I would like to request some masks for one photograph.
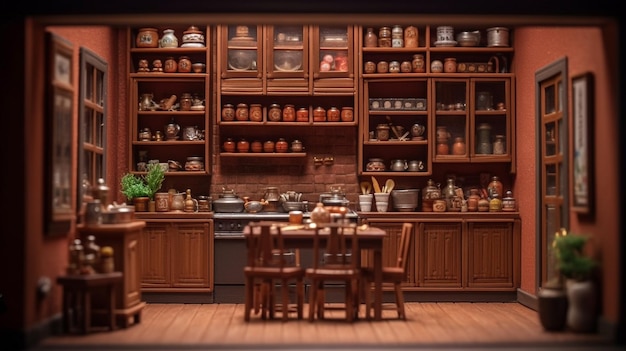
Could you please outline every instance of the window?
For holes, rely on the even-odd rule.
[[[80,86],[79,109],[80,113],[79,124],[79,164],[78,168],[81,181],[88,181],[93,187],[99,178],[105,178],[106,172],[105,166],[106,132],[106,93],[107,71],[107,62],[85,48],[80,48]],[[79,186],[78,197],[78,204],[82,203],[83,189]]]

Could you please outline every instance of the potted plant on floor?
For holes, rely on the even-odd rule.
[[[157,164],[150,164],[146,174],[141,176],[131,173],[126,173],[121,179],[121,191],[134,206],[137,212],[147,211],[149,201],[154,201],[154,195],[161,187],[165,177],[165,171]]]
[[[567,317],[566,324],[570,330],[578,332],[593,332],[596,328],[597,310],[598,303],[597,299],[598,295],[596,284],[593,279],[593,276],[598,264],[593,258],[584,255],[584,248],[589,239],[588,235],[580,235],[569,233],[563,228],[559,233],[556,234],[553,245],[557,264],[556,266],[559,273],[565,280],[565,286],[568,302]]]

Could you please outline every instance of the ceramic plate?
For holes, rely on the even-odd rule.
[[[448,47],[455,46],[457,45],[457,41],[452,40],[450,41],[436,41],[434,44],[435,46],[440,47]]]

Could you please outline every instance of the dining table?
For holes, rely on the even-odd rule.
[[[374,320],[382,320],[382,271],[383,265],[382,260],[383,242],[387,234],[385,230],[365,224],[361,225],[351,224],[355,227],[358,240],[359,253],[366,252],[372,252],[372,257],[371,266],[374,272]],[[284,222],[275,222],[276,226],[280,226],[284,244],[286,248],[301,249],[312,248],[314,244],[314,239],[316,224],[292,224]],[[251,224],[244,227],[244,236],[250,244],[252,235],[259,233],[252,231],[253,225]],[[322,225],[320,232],[321,238],[330,233],[329,226],[336,224],[332,224]],[[362,265],[365,261],[361,260]]]

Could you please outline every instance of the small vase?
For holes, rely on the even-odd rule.
[[[192,64],[190,59],[186,56],[181,56],[178,61],[178,72],[181,73],[190,73],[192,69]]]
[[[592,332],[596,330],[597,320],[597,290],[595,284],[592,280],[584,280],[580,281],[569,279],[566,282],[566,291],[569,304],[567,312],[567,327],[571,330],[577,332]]]
[[[412,64],[412,71],[415,73],[423,73],[426,71],[425,66],[424,56],[421,54],[415,54],[413,55]]]
[[[377,47],[378,43],[378,38],[374,31],[375,30],[371,27],[368,28],[364,38],[364,47]]]
[[[159,42],[161,48],[174,48],[178,47],[178,40],[174,33],[176,32],[172,29],[166,29],[162,32],[164,33],[162,37]]]

